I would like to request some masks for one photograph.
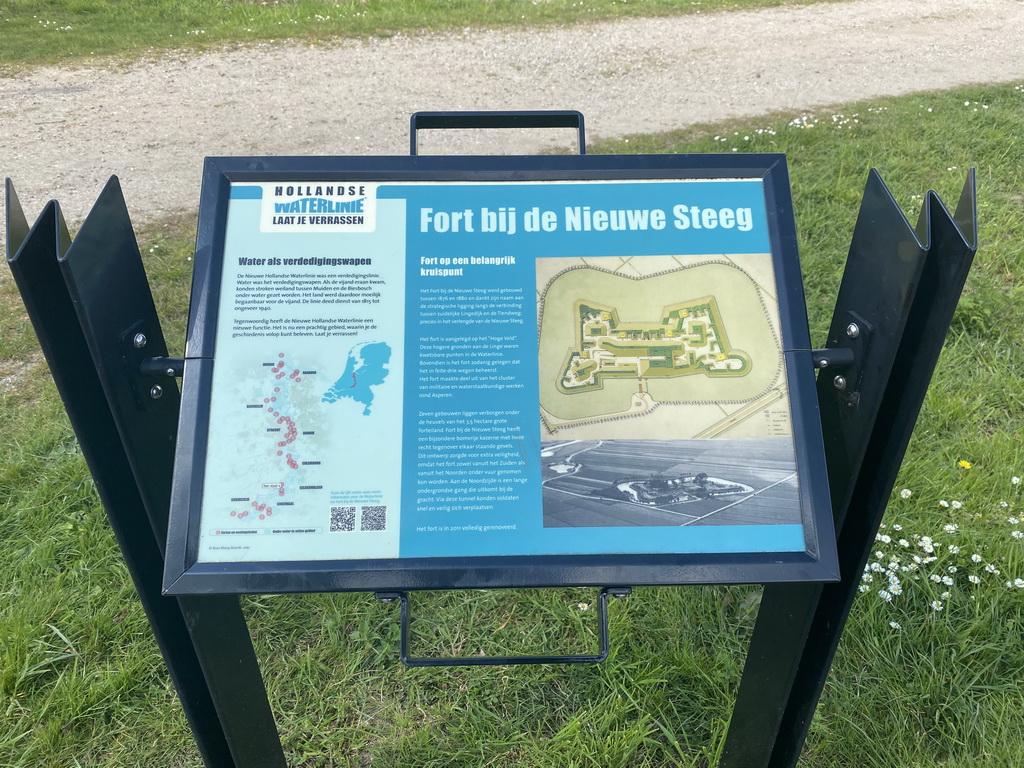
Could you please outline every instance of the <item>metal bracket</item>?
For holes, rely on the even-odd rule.
[[[147,361],[167,358],[150,358],[144,357],[153,350],[147,349],[151,339],[157,336],[150,331],[150,321],[140,319],[121,334],[120,343],[121,357],[125,365],[137,407],[141,410],[149,410],[155,401],[161,399],[164,393],[164,386],[153,378],[166,376],[165,369],[169,366],[165,366],[160,370],[154,370],[147,366]]]
[[[833,349],[816,349],[811,351],[813,365],[816,369],[835,368],[847,368],[855,363],[855,356],[851,348],[835,348]]]
[[[158,380],[164,378],[179,378],[183,376],[184,359],[164,356],[148,357],[150,343],[149,322],[141,320],[132,325],[121,335],[120,344],[121,356],[124,361],[136,403],[140,410],[148,410],[157,401],[163,397],[166,385]]]
[[[172,378],[182,378],[184,369],[184,358],[172,357],[154,357],[150,358],[144,358],[141,362],[139,368],[139,374],[143,376],[162,376]]]
[[[819,370],[819,379],[826,375],[830,376],[833,387],[838,397],[851,407],[857,404],[864,373],[863,367],[867,351],[874,333],[874,327],[856,312],[846,311],[844,322],[835,326],[828,340],[828,347],[824,349],[812,350],[812,359],[814,367]]]
[[[600,592],[598,602],[600,652],[596,654],[536,656],[495,657],[433,658],[411,658],[408,652],[409,627],[410,623],[408,597],[406,593],[400,591],[375,593],[375,597],[383,603],[391,603],[397,600],[401,600],[400,658],[403,664],[409,667],[480,666],[544,664],[600,663],[609,656],[609,641],[607,607],[607,599],[609,595],[616,598],[625,598],[631,594],[632,587],[605,587]]]

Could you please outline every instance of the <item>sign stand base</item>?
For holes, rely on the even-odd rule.
[[[376,593],[375,597],[383,603],[391,603],[398,599],[401,603],[400,656],[402,663],[409,667],[491,666],[549,664],[600,663],[607,659],[609,652],[609,640],[607,602],[609,596],[619,599],[627,597],[632,593],[632,589],[627,587],[606,587],[600,591],[598,599],[598,614],[600,651],[596,654],[500,657],[422,658],[410,657],[408,649],[411,619],[407,594],[403,592],[386,592]]]

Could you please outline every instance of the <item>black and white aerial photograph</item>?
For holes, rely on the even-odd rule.
[[[602,527],[799,524],[801,520],[797,471],[790,438],[665,440],[574,440],[542,444],[543,517],[545,527]]]

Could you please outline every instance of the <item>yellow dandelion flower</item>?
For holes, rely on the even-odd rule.
[[[960,460],[958,463],[959,468],[968,469],[972,468],[972,463],[968,461],[964,460]]]

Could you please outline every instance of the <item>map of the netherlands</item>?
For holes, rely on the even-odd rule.
[[[364,405],[363,415],[370,415],[374,396],[373,387],[383,384],[389,373],[389,364],[392,352],[390,346],[383,342],[369,342],[355,345],[349,350],[344,371],[331,388],[324,393],[321,402],[334,403],[343,398],[349,398]]]

